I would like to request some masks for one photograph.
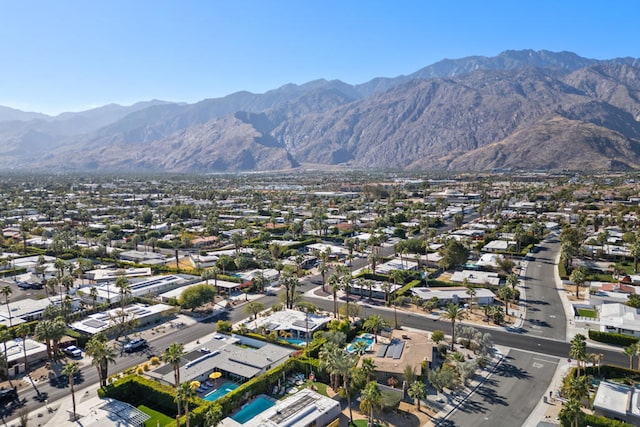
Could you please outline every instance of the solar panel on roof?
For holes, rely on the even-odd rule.
[[[101,328],[107,325],[107,323],[96,319],[90,319],[84,322],[83,323],[83,324],[89,327],[97,329]]]
[[[308,325],[307,324],[305,321],[297,320],[293,322],[292,321],[292,325],[299,327],[304,328]]]
[[[381,357],[381,358],[385,357],[385,355],[387,351],[389,346],[385,344],[381,344],[380,348],[377,354],[377,357]]]

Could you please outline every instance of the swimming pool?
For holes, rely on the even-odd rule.
[[[232,391],[236,389],[239,385],[235,383],[231,382],[224,382],[220,387],[204,396],[203,399],[209,401],[214,401],[222,397]]]
[[[231,416],[233,420],[241,424],[245,424],[245,423],[274,405],[274,402],[264,397],[260,396],[248,404],[235,414]]]
[[[353,353],[355,351],[354,344],[358,342],[363,342],[367,343],[367,350],[370,350],[372,345],[374,341],[374,336],[371,334],[366,333],[368,334],[363,334],[357,337],[347,346],[347,350],[349,353]]]
[[[291,338],[287,338],[284,340],[292,344],[302,346],[306,346],[306,341],[305,339]]]

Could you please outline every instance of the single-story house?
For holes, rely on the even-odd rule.
[[[449,303],[459,304],[460,303],[471,303],[471,298],[466,287],[451,287],[435,288],[417,287],[411,289],[412,293],[424,300],[428,300],[434,297],[438,298],[439,305],[445,305]],[[478,305],[490,305],[494,303],[495,294],[491,290],[483,288],[475,288],[476,294],[473,298],[473,302]]]
[[[262,327],[269,331],[276,331],[282,335],[286,335],[290,338],[295,339],[306,339],[308,333],[310,341],[315,332],[323,329],[333,318],[316,313],[307,313],[296,310],[286,309],[275,312],[266,317],[259,317],[254,320],[246,320],[245,325],[250,329],[257,330]]]
[[[210,341],[201,340],[202,347],[184,355],[180,363],[180,375],[181,381],[198,381],[203,382],[207,380],[212,372],[221,372],[223,378],[238,383],[242,383],[284,363],[295,350],[243,336],[231,336],[215,333]],[[163,382],[173,385],[174,381],[173,365],[166,364],[148,373],[151,377]]]
[[[334,425],[341,413],[341,409],[339,401],[330,398],[308,389],[303,389],[283,400],[274,402],[274,405],[257,414],[252,418],[242,424],[232,418],[233,416],[223,419],[219,426],[224,427],[292,427],[325,426]]]
[[[599,306],[599,318],[600,330],[604,332],[613,332],[640,337],[640,309],[633,308],[619,303],[613,303],[611,304],[603,304]]]
[[[498,272],[492,272],[469,270],[464,270],[462,271],[457,271],[453,273],[450,280],[457,283],[464,283],[465,279],[469,284],[485,285],[486,284],[497,286],[500,284],[500,280]]]
[[[600,415],[612,419],[623,421],[632,425],[640,425],[640,390],[633,386],[605,381],[601,381],[594,399],[593,406],[596,415]]]
[[[92,335],[102,332],[108,333],[109,330],[120,323],[133,320],[139,320],[141,326],[161,320],[166,313],[174,308],[172,306],[164,304],[147,305],[139,304],[132,304],[125,307],[124,311],[120,308],[112,309],[104,312],[92,314],[82,320],[73,323],[68,325],[73,329]]]

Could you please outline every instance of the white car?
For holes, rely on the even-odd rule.
[[[73,345],[67,347],[63,350],[66,355],[67,353],[67,355],[75,358],[82,357],[82,351],[77,347]]]

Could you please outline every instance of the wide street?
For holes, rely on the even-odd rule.
[[[535,255],[535,259],[528,262],[525,279],[526,303],[527,308],[525,322],[523,326],[530,335],[562,340],[566,339],[566,318],[563,306],[556,289],[555,272],[555,259],[561,243],[556,235],[551,235],[538,246],[538,251]]]
[[[480,386],[471,397],[464,402],[450,418],[437,424],[437,426],[509,427],[523,425],[545,391],[555,372],[558,362],[557,358],[543,356],[516,350],[510,350],[492,376]]]

